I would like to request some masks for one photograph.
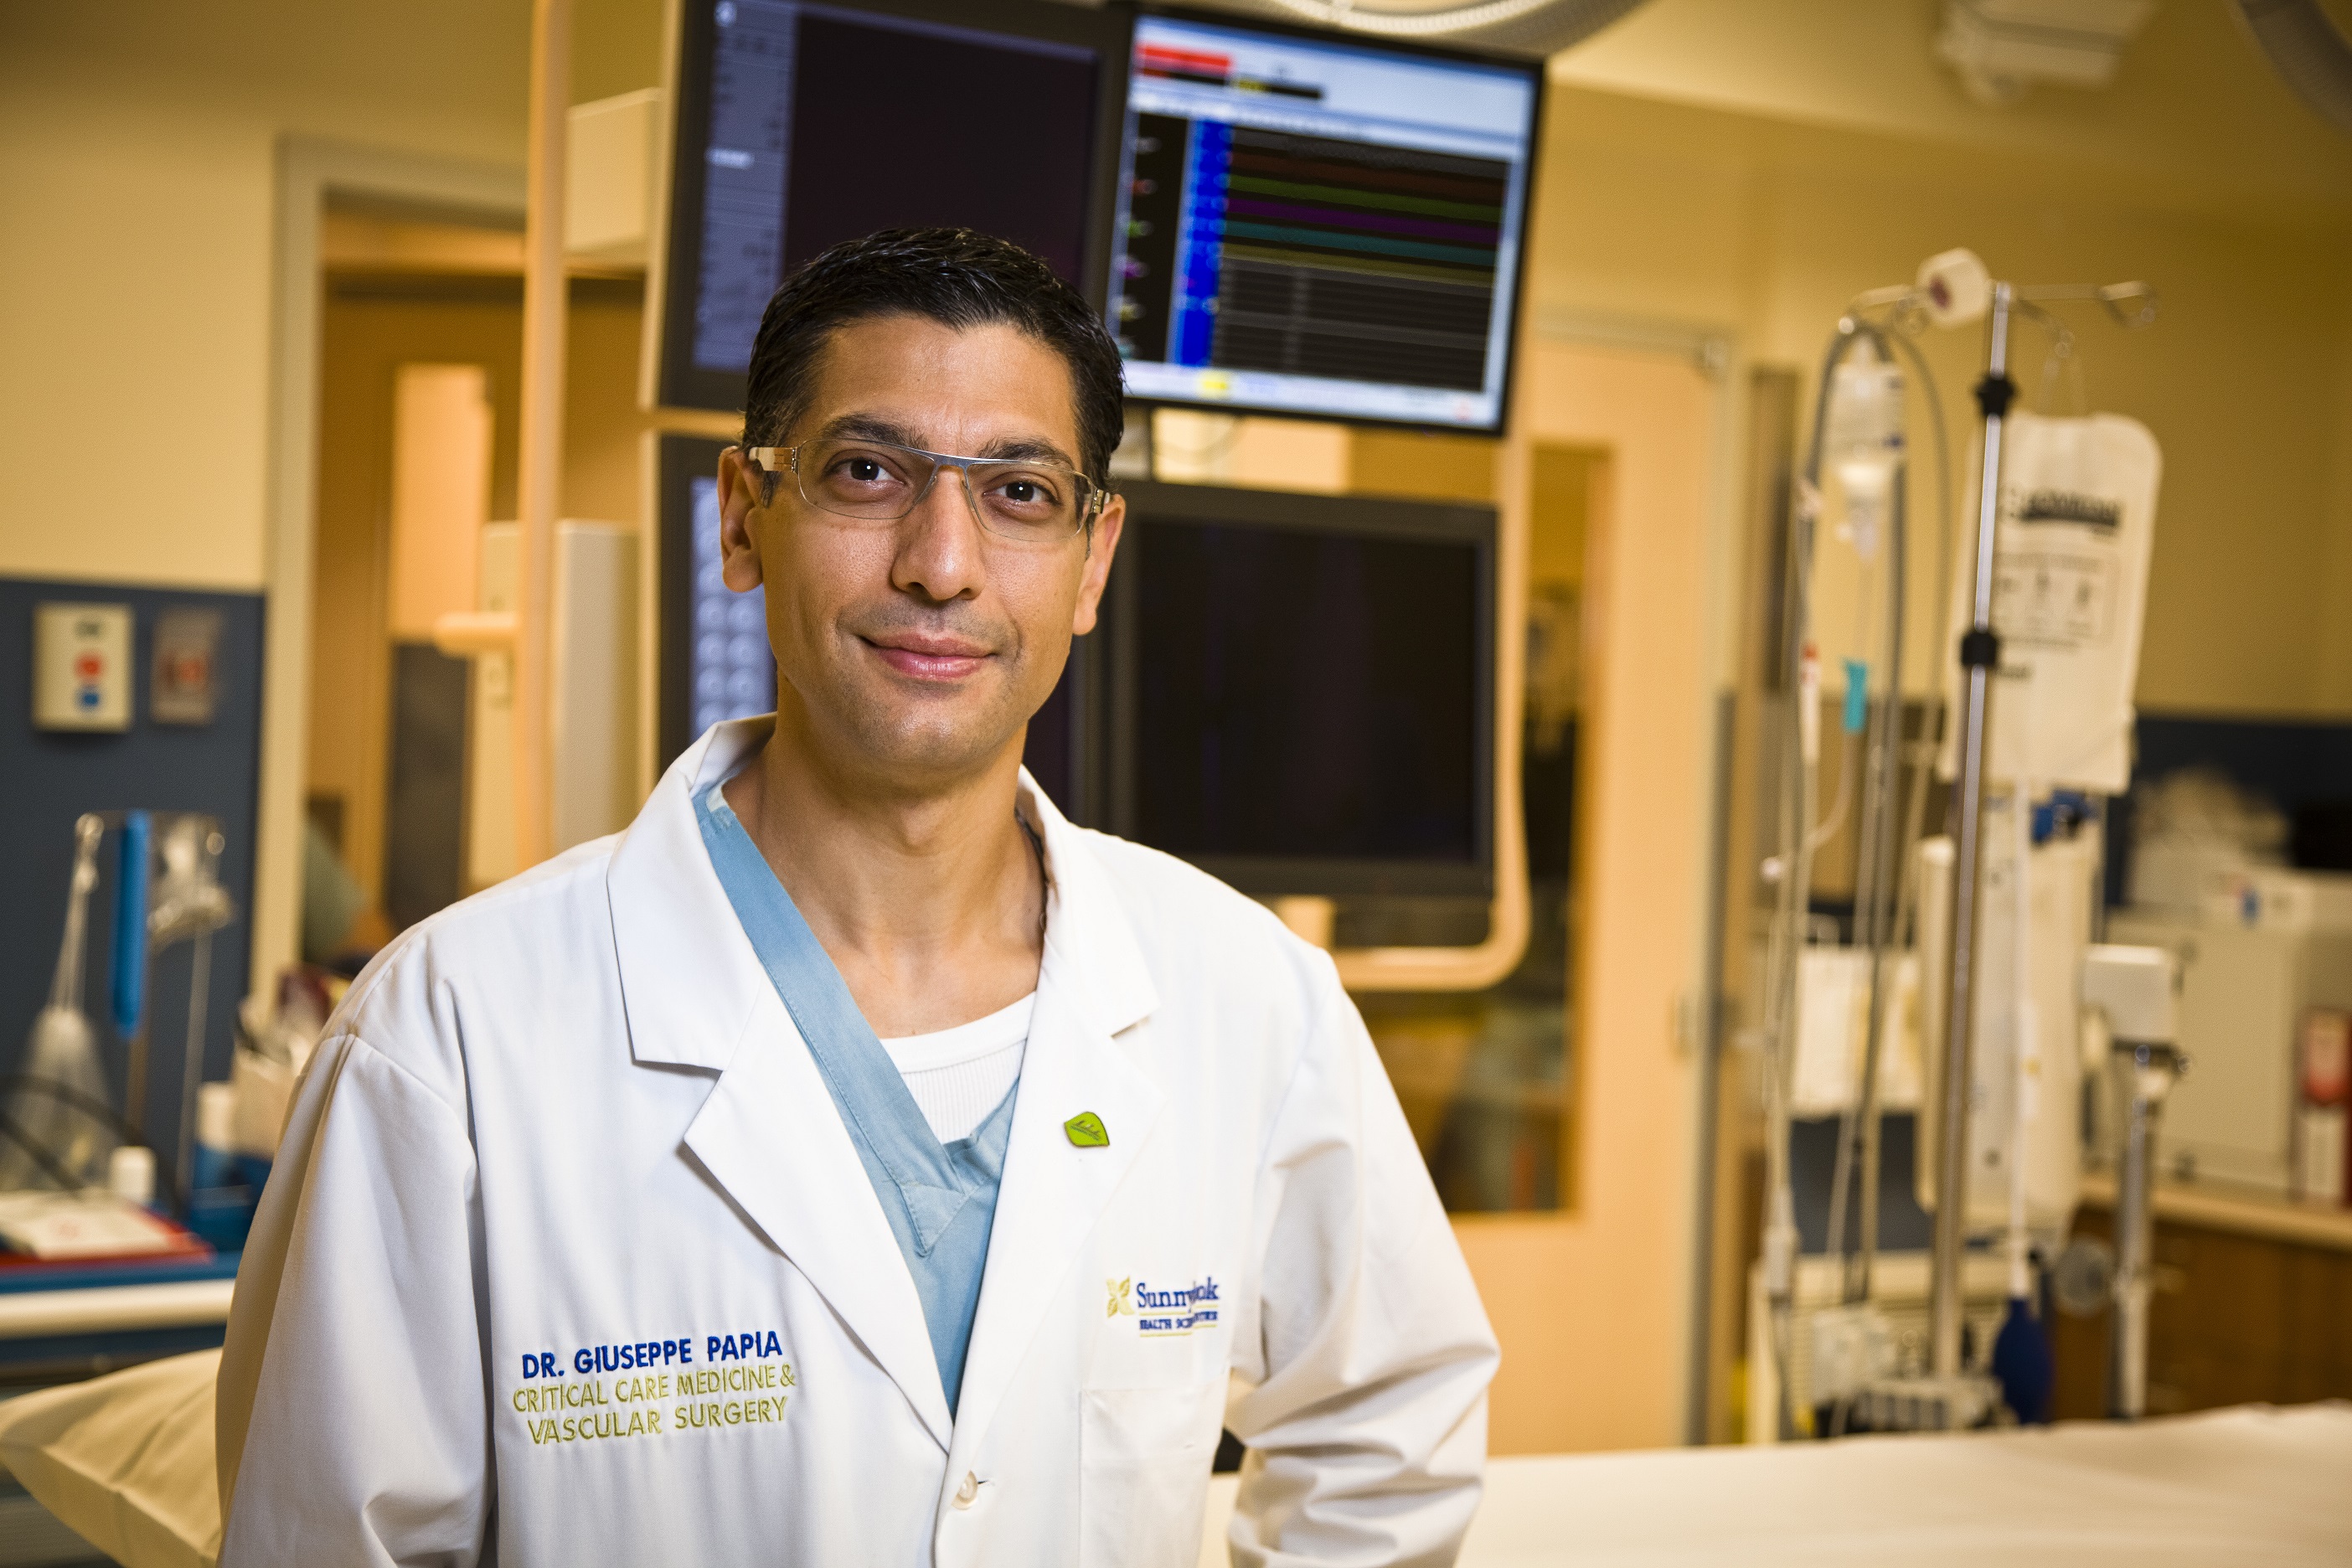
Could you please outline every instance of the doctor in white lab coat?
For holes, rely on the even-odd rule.
[[[397,941],[353,986],[308,1068],[239,1277],[217,1402],[227,1564],[1192,1564],[1221,1425],[1250,1446],[1231,1542],[1237,1563],[1450,1563],[1477,1501],[1495,1345],[1465,1266],[1364,1027],[1327,959],[1253,902],[1170,857],[1071,826],[1018,767],[1022,730],[1093,616],[1121,519],[1093,484],[1118,429],[1117,357],[1081,300],[1014,247],[961,232],[916,230],[837,247],[779,290],[755,353],[746,447],[724,465],[728,582],[765,587],[780,713],[718,725],[673,763],[632,826],[445,911]],[[940,1098],[905,1041],[944,1037],[982,1016],[1024,1019],[1009,1088],[975,1126]]]

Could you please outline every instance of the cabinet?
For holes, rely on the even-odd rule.
[[[2232,1197],[2194,1188],[2158,1188],[2148,1373],[2148,1413],[2163,1415],[2254,1402],[2295,1404],[2352,1396],[2352,1211],[2315,1209],[2274,1200]],[[2111,1310],[2091,1319],[2054,1313],[2052,1336],[2057,1375],[2053,1414],[2056,1419],[2095,1418],[2105,1415],[2105,1369]],[[2087,1202],[2076,1218],[2075,1234],[2112,1238],[2112,1211]]]

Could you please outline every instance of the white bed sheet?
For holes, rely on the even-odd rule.
[[[1495,1458],[1489,1465],[1487,1492],[1460,1563],[1466,1568],[1685,1568],[1738,1563],[1747,1568],[2201,1568],[2255,1563],[2269,1568],[2342,1568],[2352,1563],[2352,1404],[2280,1408],[2249,1406],[2121,1426],[2094,1422],[2000,1434],[1850,1439],[1837,1443]],[[1222,1568],[1234,1480],[1222,1476],[1213,1489],[1201,1568]]]
[[[1954,1436],[1859,1438],[1838,1443],[1496,1458],[1462,1562],[1465,1568],[1679,1568],[1726,1563],[1785,1568],[2167,1568],[2258,1563],[2268,1568],[2340,1568],[2352,1563],[2352,1404],[2279,1409],[2252,1406],[2123,1426],[2082,1422],[2038,1431]],[[127,1568],[212,1568],[220,1536],[213,1454],[213,1391],[218,1352],[203,1352],[13,1400],[0,1407],[0,1459],[35,1498]],[[1224,1476],[1212,1487],[1202,1566],[1223,1565],[1234,1481]]]

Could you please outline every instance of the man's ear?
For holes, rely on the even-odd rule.
[[[1073,618],[1073,636],[1084,636],[1092,632],[1097,625],[1098,607],[1122,531],[1125,513],[1124,498],[1112,493],[1090,529],[1079,594]]]
[[[762,568],[751,524],[755,513],[763,510],[761,499],[768,479],[765,472],[750,462],[740,447],[730,446],[720,456],[718,477],[721,503],[719,537],[723,580],[735,593],[746,592],[762,584]]]

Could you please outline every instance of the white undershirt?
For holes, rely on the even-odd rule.
[[[939,1032],[880,1040],[936,1136],[945,1144],[965,1138],[1002,1102],[1020,1077],[1035,996],[1032,994],[992,1015]]]

